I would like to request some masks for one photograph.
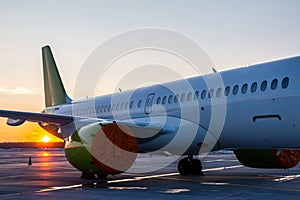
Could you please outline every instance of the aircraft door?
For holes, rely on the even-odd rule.
[[[145,112],[146,114],[150,114],[151,112],[151,110],[153,99],[155,95],[156,94],[152,93],[148,95],[145,103]]]

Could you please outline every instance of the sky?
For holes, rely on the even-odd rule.
[[[117,34],[135,29],[154,27],[176,31],[191,38],[203,47],[219,71],[256,63],[300,54],[300,0],[246,0],[242,1],[236,0],[144,0],[94,0],[58,1],[60,0],[38,1],[0,0],[0,109],[22,110],[38,112],[42,110],[44,106],[41,53],[41,47],[47,44],[51,46],[64,83],[69,95],[73,96],[76,79],[81,68],[88,56],[101,44]],[[17,127],[8,127],[5,123],[5,119],[0,119],[0,142],[7,141],[39,141],[46,133],[37,125],[30,123]],[[53,137],[51,141],[56,141]]]

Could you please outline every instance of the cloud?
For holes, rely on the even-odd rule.
[[[1,88],[0,86],[0,93],[11,94],[36,94],[36,92],[34,92],[31,90],[27,88],[21,87],[17,87],[13,89],[5,88]]]

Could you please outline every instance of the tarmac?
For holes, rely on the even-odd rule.
[[[175,157],[139,155],[136,162],[129,171],[120,175],[110,177],[107,183],[91,180],[84,180],[80,178],[81,173],[68,163],[64,155],[63,149],[0,149],[0,199],[45,199],[49,200],[54,199],[123,199],[121,200],[130,199],[300,199],[300,165],[288,170],[274,169],[254,169],[245,167],[241,165],[230,151],[224,151],[211,153],[202,159],[204,176],[180,176],[177,172],[177,162]],[[32,165],[28,165],[29,157],[31,157]]]

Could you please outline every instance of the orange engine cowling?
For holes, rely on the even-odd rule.
[[[96,175],[101,178],[111,175],[122,173],[129,169],[135,161],[138,151],[138,147],[136,138],[132,132],[127,126],[115,123],[104,124],[98,123],[94,123],[83,127],[74,133],[66,140],[65,149],[66,156],[69,162],[75,167],[81,171],[86,175]]]
[[[132,132],[129,128],[123,125],[115,123],[111,123],[103,126],[95,133],[94,138],[91,145],[91,153],[94,161],[97,167],[105,174],[118,174],[123,172],[130,168],[134,162],[136,158],[138,150],[137,141]]]
[[[299,163],[300,159],[300,150],[290,150],[286,149],[282,150],[274,149],[273,150],[269,149],[263,150],[241,149],[236,149],[238,150],[234,150],[234,152],[237,158],[244,166],[256,168],[285,168],[283,169],[291,168],[295,166]]]

